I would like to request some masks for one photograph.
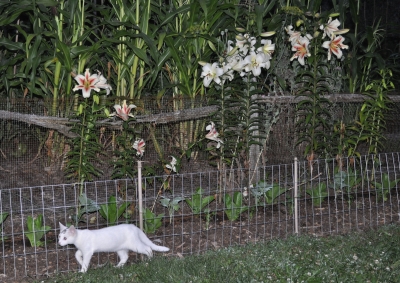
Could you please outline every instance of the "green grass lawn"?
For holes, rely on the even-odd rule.
[[[220,283],[225,282],[400,282],[400,226],[390,225],[374,231],[355,233],[343,236],[319,237],[304,236],[292,237],[282,240],[275,240],[262,244],[226,248],[199,255],[187,256],[183,258],[176,258],[157,256],[151,260],[129,265],[120,269],[109,266],[95,269],[90,267],[86,274],[70,273],[51,278],[47,282],[138,282],[216,282]]]

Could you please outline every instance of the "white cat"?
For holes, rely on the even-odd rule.
[[[81,266],[81,272],[86,272],[88,268],[93,253],[98,252],[117,252],[120,259],[120,261],[116,267],[120,267],[124,265],[128,259],[128,254],[129,250],[139,253],[146,254],[149,258],[152,257],[152,251],[168,252],[169,248],[162,246],[158,246],[151,242],[149,238],[139,228],[132,224],[125,224],[94,230],[79,230],[72,226],[68,228],[59,222],[60,227],[60,231],[58,244],[62,246],[69,244],[74,244],[78,250],[75,255],[77,260]]]

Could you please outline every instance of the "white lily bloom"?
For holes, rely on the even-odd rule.
[[[238,34],[240,35],[236,36],[236,45],[239,49],[240,52],[245,56],[248,54],[249,50],[252,51],[254,51],[254,46],[256,43],[256,38],[254,37],[252,37],[248,34],[244,34],[246,35]]]
[[[203,66],[201,75],[202,79],[204,76],[203,83],[205,87],[208,87],[212,81],[220,85],[222,81],[221,82],[220,76],[222,76],[224,72],[222,68],[218,67],[218,63],[214,63],[212,64],[208,63]]]
[[[265,54],[272,55],[275,49],[275,44],[273,44],[271,40],[261,40],[261,44],[263,44],[264,45],[256,50],[264,52]]]
[[[251,52],[244,60],[245,67],[244,68],[246,72],[252,72],[254,76],[259,76],[261,73],[261,68],[266,68],[268,69],[270,67],[270,63],[265,54],[261,52],[259,53]]]
[[[330,17],[327,24],[325,25],[321,25],[320,28],[322,30],[324,30],[324,34],[323,34],[322,38],[325,38],[326,34],[331,40],[334,33],[336,31],[338,31],[338,26],[340,25],[340,21],[337,19],[336,19],[332,21],[332,18]]]

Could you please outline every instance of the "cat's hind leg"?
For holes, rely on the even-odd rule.
[[[151,247],[144,244],[142,244],[139,248],[138,246],[136,252],[139,253],[144,254],[148,256],[150,259],[153,255],[153,251]]]
[[[128,254],[129,250],[119,250],[118,252],[117,250],[118,257],[119,255],[120,260],[117,266],[115,267],[122,267],[127,261],[129,256]]]

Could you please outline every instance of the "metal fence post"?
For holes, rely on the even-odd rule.
[[[139,216],[139,227],[143,232],[143,210],[142,191],[142,161],[138,161],[138,198]]]
[[[294,214],[295,230],[295,234],[299,235],[299,225],[298,220],[299,222],[298,207],[298,160],[296,156],[294,159]]]

